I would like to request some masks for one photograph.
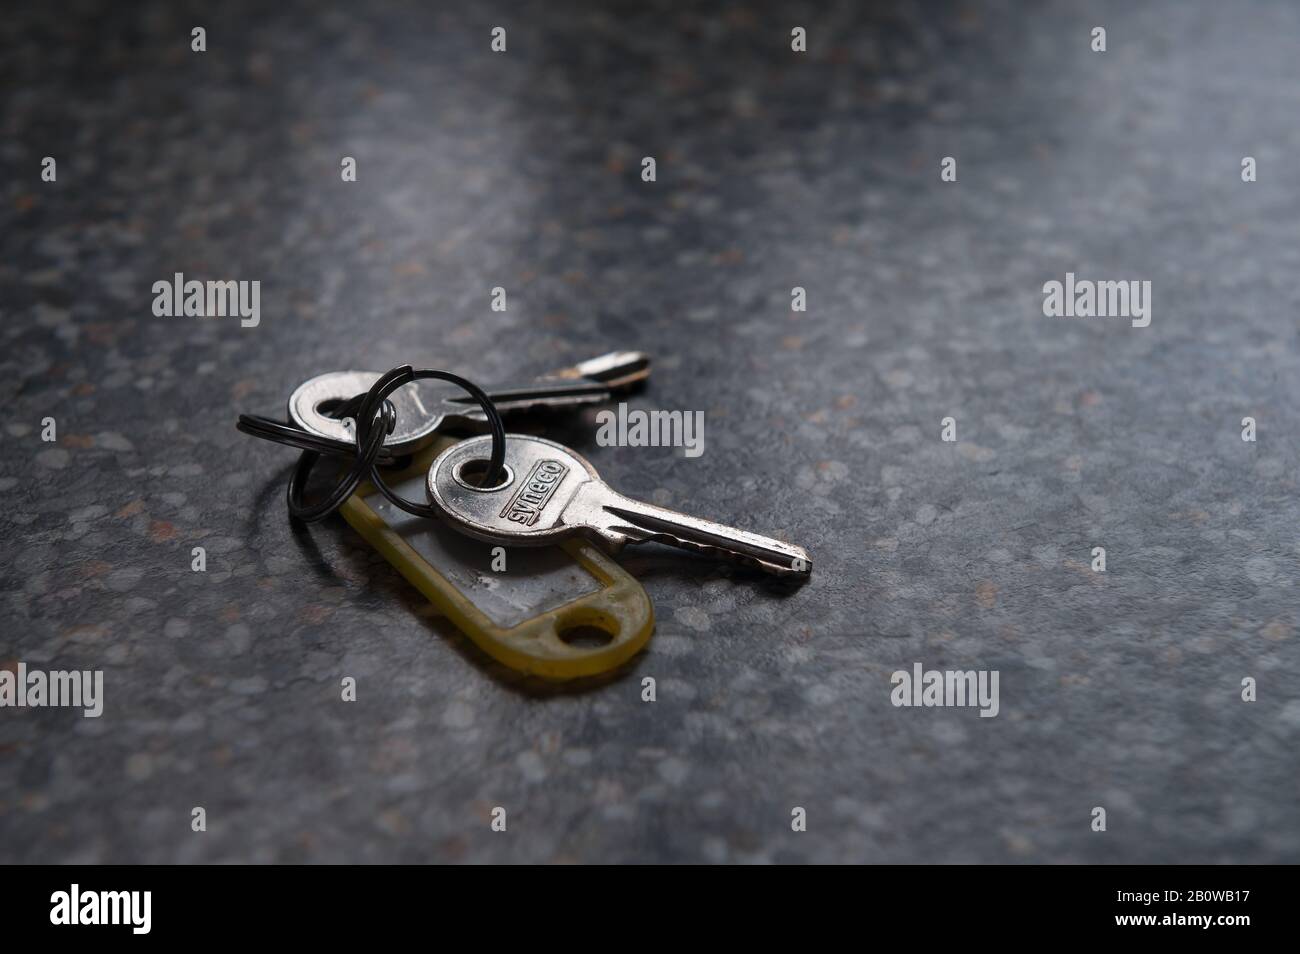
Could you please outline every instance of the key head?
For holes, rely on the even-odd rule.
[[[354,443],[356,438],[353,428],[326,413],[329,408],[368,391],[382,375],[377,372],[341,371],[321,374],[300,385],[289,398],[288,415],[293,422],[308,432],[347,443]],[[431,440],[441,423],[443,416],[423,400],[418,389],[421,381],[393,391],[388,400],[393,404],[397,418],[395,430],[385,439],[384,447],[394,457],[414,452]]]
[[[443,513],[449,523],[467,535],[491,543],[526,546],[551,544],[572,535],[577,528],[563,522],[564,511],[581,487],[600,480],[596,470],[583,457],[560,444],[539,437],[511,433],[506,435],[504,482],[490,489],[476,486],[491,450],[490,435],[465,440],[447,449],[431,464],[426,481],[430,502]]]

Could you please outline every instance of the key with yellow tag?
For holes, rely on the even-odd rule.
[[[497,548],[469,538],[439,522],[418,518],[398,509],[366,482],[340,508],[343,517],[434,605],[487,654],[513,669],[550,679],[564,680],[604,673],[624,663],[646,645],[654,626],[652,604],[639,583],[614,561],[586,542],[574,540],[555,546]],[[387,482],[407,499],[424,498],[426,474],[433,459],[457,441],[442,436],[413,458],[410,466],[388,477]]]

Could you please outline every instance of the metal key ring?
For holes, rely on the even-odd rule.
[[[288,484],[287,493],[287,502],[291,517],[309,523],[319,521],[339,508],[355,491],[363,477],[375,468],[375,461],[386,437],[396,424],[396,413],[386,401],[381,410],[383,426],[372,431],[364,446],[358,445],[356,459],[347,473],[333,488],[326,498],[314,505],[303,504],[303,494],[309,475],[322,454],[306,449],[300,457]]]
[[[237,430],[248,435],[275,442],[306,451],[311,451],[322,454],[344,455],[343,445],[334,446],[336,442],[310,434],[289,423],[275,420],[261,415],[241,414],[237,424]],[[355,454],[355,448],[347,448],[346,453],[350,455]]]
[[[287,501],[291,516],[305,522],[316,522],[340,507],[352,494],[367,472],[374,486],[396,506],[411,514],[430,519],[437,519],[440,513],[430,506],[413,503],[398,496],[384,481],[376,464],[386,438],[395,428],[396,413],[387,397],[398,388],[417,380],[433,378],[450,382],[462,388],[478,402],[487,417],[493,440],[488,470],[483,479],[484,485],[492,485],[504,466],[505,442],[504,426],[499,413],[486,393],[475,384],[450,372],[428,369],[417,371],[408,365],[393,369],[378,379],[364,397],[354,419],[357,427],[356,459],[346,475],[338,482],[325,499],[314,505],[303,504],[303,493],[307,480],[322,452],[315,449],[305,449],[289,482]],[[381,427],[374,428],[376,413],[382,418]]]
[[[240,414],[236,430],[249,435],[322,455],[337,457],[354,457],[357,451],[355,442],[346,442],[309,432],[295,424],[276,420],[262,415],[250,414]],[[364,395],[358,395],[339,408],[340,417],[353,417],[357,406],[364,399]],[[384,461],[385,457],[381,450],[380,459]]]
[[[442,380],[456,385],[471,395],[483,410],[491,430],[492,447],[487,470],[481,481],[484,486],[494,486],[504,468],[505,446],[505,433],[502,418],[489,396],[475,384],[451,372],[429,369],[415,370],[409,365],[393,369],[378,380],[367,394],[356,419],[358,446],[365,442],[371,433],[376,408],[396,389],[414,381],[426,379]],[[370,479],[377,489],[394,505],[413,515],[429,519],[439,519],[441,513],[431,505],[413,503],[402,498],[386,484],[372,458],[370,465]]]

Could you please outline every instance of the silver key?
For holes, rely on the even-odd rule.
[[[506,434],[504,482],[490,489],[475,485],[486,467],[492,437],[476,437],[451,446],[434,460],[427,475],[428,498],[452,526],[471,537],[493,544],[528,546],[556,543],[575,534],[592,538],[615,551],[628,542],[655,541],[734,560],[776,574],[806,578],[811,572],[811,559],[801,547],[624,497],[608,487],[586,459],[556,442],[528,435]]]
[[[501,414],[543,408],[569,408],[608,401],[613,395],[645,379],[650,373],[650,358],[641,352],[612,352],[564,369],[538,381],[521,385],[485,389]],[[486,417],[472,397],[444,382],[421,380],[399,389],[390,396],[397,416],[396,429],[384,440],[385,459],[412,453],[429,443],[437,431],[457,426],[477,430],[484,426]],[[367,391],[382,374],[375,372],[347,371],[324,373],[298,386],[289,399],[288,415],[293,422],[310,433],[349,445],[356,444],[352,421],[329,416],[329,409]]]

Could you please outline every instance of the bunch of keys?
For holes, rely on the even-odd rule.
[[[289,401],[290,424],[250,415],[240,416],[239,430],[304,450],[288,492],[291,514],[312,521],[336,510],[482,649],[513,668],[556,680],[592,675],[617,667],[642,647],[653,629],[653,611],[639,584],[589,543],[614,553],[631,542],[657,541],[728,559],[800,582],[812,572],[808,554],[798,546],[623,497],[608,487],[583,457],[552,440],[504,431],[500,414],[546,408],[573,408],[603,401],[646,380],[650,359],[640,352],[614,352],[568,367],[540,381],[484,390],[448,372],[398,368],[385,375],[357,371],[324,373],[297,387]],[[306,505],[300,498],[308,474],[320,454],[357,461],[322,504]],[[529,550],[519,571],[490,580],[477,565],[471,541]],[[594,630],[609,635],[603,645],[577,645],[565,633]],[[469,393],[468,398],[427,388],[428,377],[453,382]],[[456,443],[440,433],[444,429],[492,432]],[[419,486],[429,504],[412,503],[408,497]],[[394,489],[380,469],[396,474],[401,483]]]

